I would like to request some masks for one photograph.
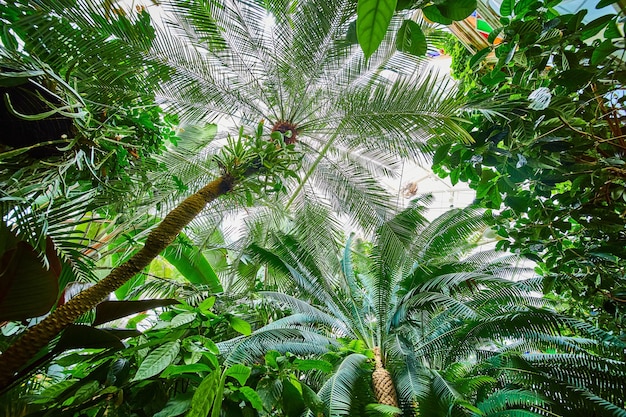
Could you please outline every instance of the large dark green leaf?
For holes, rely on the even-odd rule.
[[[83,325],[71,325],[64,331],[54,349],[55,351],[60,352],[70,349],[85,348],[110,348],[123,349],[124,345],[119,338],[107,331]]]
[[[443,16],[455,21],[459,21],[464,19],[471,15],[476,9],[477,5],[476,0],[448,0],[443,3],[437,5],[438,8]]]
[[[18,241],[11,233],[7,232],[1,236],[5,245],[5,250],[0,256],[0,321],[9,320],[22,320],[43,315],[47,313],[57,300],[59,290],[58,281],[60,270],[59,259],[54,251],[52,242],[49,238],[46,243],[47,256],[50,261],[50,268],[45,268],[37,253],[28,242]]]
[[[426,38],[419,25],[414,20],[405,20],[398,32],[396,40],[396,46],[398,50],[407,53],[418,56],[422,56],[426,54],[427,50],[427,45]]]
[[[104,301],[96,306],[96,316],[92,325],[95,326],[114,320],[134,314],[153,309],[158,307],[162,307],[179,303],[179,301],[172,299],[156,299],[152,300],[142,300],[120,301]]]
[[[396,8],[397,0],[359,0],[357,7],[357,38],[365,56],[370,57],[378,48],[386,34],[390,22]]]
[[[439,23],[441,24],[448,25],[452,24],[453,20],[442,15],[441,11],[437,7],[436,5],[432,5],[425,7],[421,10],[426,18],[427,19],[435,23]]]

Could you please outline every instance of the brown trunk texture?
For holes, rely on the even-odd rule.
[[[148,236],[144,247],[124,263],[112,270],[109,275],[91,287],[83,291],[55,310],[51,314],[38,324],[27,330],[19,339],[0,355],[0,390],[9,385],[17,372],[61,331],[71,324],[80,316],[93,308],[110,294],[142,270],[165,249],[169,246],[183,228],[200,213],[207,203],[230,191],[234,183],[233,178],[226,176],[222,176],[208,184],[200,190],[186,199],[170,212]]]
[[[375,363],[376,368],[372,375],[372,383],[374,392],[378,403],[393,406],[399,409],[399,405],[395,388],[390,372],[383,367],[381,352],[379,347],[374,347]]]

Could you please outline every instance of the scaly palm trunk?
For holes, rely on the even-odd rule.
[[[63,305],[55,310],[41,322],[30,329],[5,351],[0,356],[0,389],[4,388],[10,384],[16,372],[24,366],[37,352],[48,344],[58,333],[71,324],[81,315],[93,308],[111,293],[117,289],[142,270],[165,249],[169,246],[183,228],[200,213],[207,204],[231,190],[236,181],[230,176],[224,175],[211,182],[197,192],[186,199],[167,215],[162,221],[148,236],[144,247],[124,263],[112,270],[109,275],[93,286],[83,291]]]
[[[393,406],[399,409],[399,405],[395,388],[390,372],[383,367],[381,352],[379,347],[374,347],[375,361],[375,369],[372,375],[372,386],[378,403]]]

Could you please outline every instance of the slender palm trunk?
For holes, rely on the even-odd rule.
[[[37,352],[48,344],[58,333],[71,324],[80,316],[88,311],[142,270],[166,248],[170,245],[182,229],[202,211],[206,204],[231,190],[235,181],[231,176],[222,176],[208,184],[200,190],[186,199],[168,214],[162,221],[148,236],[144,247],[124,263],[112,270],[109,275],[93,286],[83,291],[55,310],[41,322],[30,329],[5,351],[0,356],[0,389],[4,388],[10,384],[16,372],[22,368]]]
[[[383,367],[381,352],[379,347],[374,347],[375,361],[375,369],[372,375],[372,384],[375,396],[379,404],[383,404],[393,406],[399,409],[399,405],[395,388],[390,372]]]

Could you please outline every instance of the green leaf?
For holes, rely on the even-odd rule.
[[[80,325],[69,325],[63,332],[58,342],[54,348],[55,353],[70,349],[85,348],[110,348],[123,349],[124,345],[119,338],[102,329],[95,328],[90,326]]]
[[[198,307],[199,311],[204,314],[209,313],[211,309],[215,303],[216,299],[216,297],[212,296],[210,297],[209,297],[201,303]]]
[[[435,23],[439,23],[445,25],[449,25],[453,23],[453,20],[446,17],[442,15],[440,10],[438,9],[436,5],[431,5],[426,7],[422,8],[422,12],[427,19]]]
[[[180,350],[180,341],[174,341],[168,342],[150,352],[146,358],[141,363],[133,380],[136,381],[146,379],[158,374],[161,372],[174,362]]]
[[[513,11],[513,8],[515,4],[515,0],[503,0],[501,4],[499,12],[502,17],[507,17],[511,15]]]
[[[120,301],[104,301],[96,306],[96,316],[92,325],[95,326],[124,317],[156,308],[175,304],[179,304],[179,301],[172,299],[156,299],[152,300],[142,300]]]
[[[396,40],[396,46],[398,50],[403,52],[417,56],[422,56],[426,54],[427,48],[426,38],[419,25],[415,22],[411,20],[404,20],[401,27],[398,32]]]
[[[481,78],[481,81],[485,84],[490,86],[499,84],[499,83],[503,82],[506,78],[505,74],[498,70],[497,71],[493,71],[487,74]]]
[[[448,0],[443,3],[437,5],[442,15],[446,17],[455,21],[459,21],[464,19],[471,15],[476,9],[477,5],[476,0]]]
[[[243,386],[238,389],[246,398],[250,403],[257,411],[262,412],[263,410],[263,403],[259,395],[255,390],[247,386]]]
[[[600,63],[612,53],[616,51],[618,48],[614,46],[611,40],[608,39],[603,42],[593,51],[591,61],[592,65],[596,65]]]
[[[57,300],[59,288],[58,283],[58,275],[54,270],[45,268],[38,256],[38,254],[32,246],[26,242],[17,240],[12,233],[8,232],[5,227],[0,227],[4,230],[0,230],[0,239],[7,244],[5,252],[0,255],[0,321],[22,320],[43,315],[47,313]],[[52,245],[51,241],[45,245]]]
[[[231,377],[235,379],[239,382],[241,386],[244,386],[251,373],[251,368],[241,364],[235,364],[224,371],[225,376]]]
[[[487,47],[475,53],[472,57],[469,62],[470,68],[475,68],[483,59],[485,57],[491,52],[491,47]]]
[[[618,0],[600,0],[596,6],[595,7],[596,9],[600,9],[613,4],[618,2],[616,1]]]
[[[169,247],[164,251],[162,256],[172,265],[191,283],[198,284],[207,285],[212,292],[219,292],[223,291],[219,278],[203,254],[196,247],[183,245],[178,248]]]
[[[327,373],[331,372],[333,368],[332,364],[326,361],[322,360],[314,360],[312,359],[308,360],[300,359],[295,359],[294,364],[295,368],[301,371],[320,370]]]
[[[196,364],[178,365],[170,365],[161,373],[160,377],[164,378],[177,375],[189,373],[198,373],[203,372],[212,371],[212,368],[205,364],[201,363],[194,363]]]
[[[249,323],[235,316],[229,316],[228,319],[229,323],[234,330],[248,337],[251,333],[251,327]]]
[[[191,403],[191,408],[186,417],[207,417],[214,401],[219,388],[220,378],[220,374],[218,371],[214,371],[204,378],[194,393]]]
[[[156,413],[153,417],[174,417],[179,416],[185,412],[190,409],[191,403],[191,399],[170,399],[162,410]]]
[[[172,319],[171,322],[170,326],[173,327],[178,327],[192,322],[197,316],[197,314],[192,312],[187,312],[189,313],[185,313],[179,314]]]
[[[608,25],[610,21],[612,21],[615,15],[610,14],[599,17],[588,23],[583,27],[581,35],[581,39],[584,40],[592,37],[598,33]]]
[[[618,28],[615,20],[611,20],[608,25],[604,33],[604,37],[608,39],[614,39],[619,38],[622,36],[620,31]]]
[[[515,5],[513,9],[514,13],[518,16],[523,15],[530,10],[531,6],[538,2],[536,1],[538,0],[519,0]]]
[[[357,6],[357,22],[356,24],[357,38],[366,58],[369,58],[378,48],[385,36],[396,6],[398,0],[359,0]]]

